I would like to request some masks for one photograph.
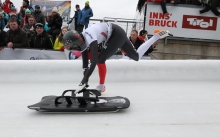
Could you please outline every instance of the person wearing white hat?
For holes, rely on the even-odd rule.
[[[63,21],[61,16],[59,15],[57,7],[54,7],[52,11],[52,14],[49,19],[48,23],[48,27],[50,27],[50,29],[46,32],[51,35],[53,39],[53,43],[54,43],[59,34],[60,34]]]

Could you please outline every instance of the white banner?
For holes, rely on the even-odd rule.
[[[67,60],[67,58],[64,52],[58,51],[42,50],[25,49],[14,49],[14,50],[10,48],[4,48],[4,49],[0,51],[0,60]]]
[[[216,40],[220,40],[220,21],[218,17],[214,15],[214,14],[211,10],[205,13],[201,14],[199,14],[199,10],[200,10],[206,7],[202,6],[190,6],[188,5],[184,6],[167,5],[167,11],[172,15],[164,17],[162,10],[160,5],[151,3],[147,3],[147,7],[146,20],[145,28],[148,32],[148,33],[152,35],[153,34],[155,29],[168,30],[173,33],[175,37],[195,38],[208,39]]]
[[[10,48],[4,48],[4,49],[0,51],[0,60],[81,60],[82,58],[82,56],[78,57],[80,58],[75,59],[75,56],[71,54],[71,56],[70,57],[70,52],[66,50],[63,51],[65,52],[59,51],[46,50],[24,49],[14,49],[14,50]],[[130,59],[126,56],[120,55],[114,55],[109,58],[110,59]],[[143,60],[149,60],[151,59],[150,56],[144,56],[140,59]]]

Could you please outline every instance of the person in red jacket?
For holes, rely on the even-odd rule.
[[[8,15],[11,11],[11,8],[14,7],[13,3],[9,0],[5,0],[5,2],[4,2],[2,7],[5,13],[6,12]]]
[[[140,40],[146,42],[144,41],[148,40],[147,34],[149,33],[145,30],[141,30],[139,33],[139,36],[138,37]]]
[[[24,19],[23,17],[23,21],[22,24],[23,22],[22,26],[26,25],[27,23],[28,25],[28,20],[30,17],[35,18],[33,17],[35,16],[31,15],[31,11],[28,9],[26,9]]]

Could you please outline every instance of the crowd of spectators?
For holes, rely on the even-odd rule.
[[[33,9],[30,4],[29,0],[23,0],[22,6],[18,10],[10,0],[5,0],[2,4],[0,0],[0,50],[2,50],[4,46],[14,49],[15,48],[25,48],[44,49],[65,50],[61,41],[63,36],[68,30],[66,26],[62,28],[63,22],[62,18],[58,12],[58,8],[54,7],[51,13],[46,16],[42,13],[40,5],[36,5]],[[80,33],[88,27],[89,21],[93,14],[92,8],[90,6],[88,1],[85,2],[85,7],[81,10],[78,4],[75,6],[76,10],[74,15],[71,19],[67,24],[70,24],[75,19],[75,29]],[[190,0],[191,3],[197,5],[204,5],[205,7],[203,10],[197,11],[201,14],[210,10],[217,16],[220,17],[220,14],[216,7],[219,6],[220,2],[219,0]],[[129,38],[132,43],[136,49],[144,42],[147,40],[147,31],[145,30],[140,31],[138,37],[138,31],[132,30]],[[169,13],[166,9],[166,3],[177,4],[182,2],[182,0],[147,0],[149,2],[155,2],[160,3],[164,14],[169,16]],[[147,55],[156,49],[156,43],[144,54]],[[146,2],[146,0],[139,0],[142,2]]]
[[[41,10],[41,8],[39,5],[35,5],[35,7],[31,7],[29,0],[23,0],[22,5],[18,10],[10,0],[5,0],[4,2],[0,0],[0,51],[6,46],[13,49],[18,48],[22,48],[45,49],[50,49],[59,50],[63,51],[64,49],[62,42],[62,38],[64,34],[68,31],[68,27],[66,26],[62,28],[63,24],[63,19],[60,15],[57,7],[52,8],[52,12],[45,16]],[[67,24],[71,23],[74,18],[76,23],[75,28],[78,32],[82,32],[85,26],[86,29],[89,23],[89,19],[93,16],[93,12],[89,5],[89,1],[85,1],[85,6],[81,11],[79,5],[76,5],[76,9],[74,17]]]

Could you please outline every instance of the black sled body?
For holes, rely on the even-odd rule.
[[[37,103],[33,105],[28,106],[29,109],[46,112],[116,112],[121,109],[125,109],[129,107],[130,106],[130,102],[127,98],[118,96],[112,97],[98,97],[101,96],[101,93],[95,90],[87,89],[85,89],[80,92],[84,92],[82,97],[76,97],[74,93],[75,90],[67,90],[63,92],[62,96],[44,96],[39,103]],[[72,92],[72,96],[65,96],[66,91],[67,92]],[[91,94],[95,95],[95,97],[90,97]]]

